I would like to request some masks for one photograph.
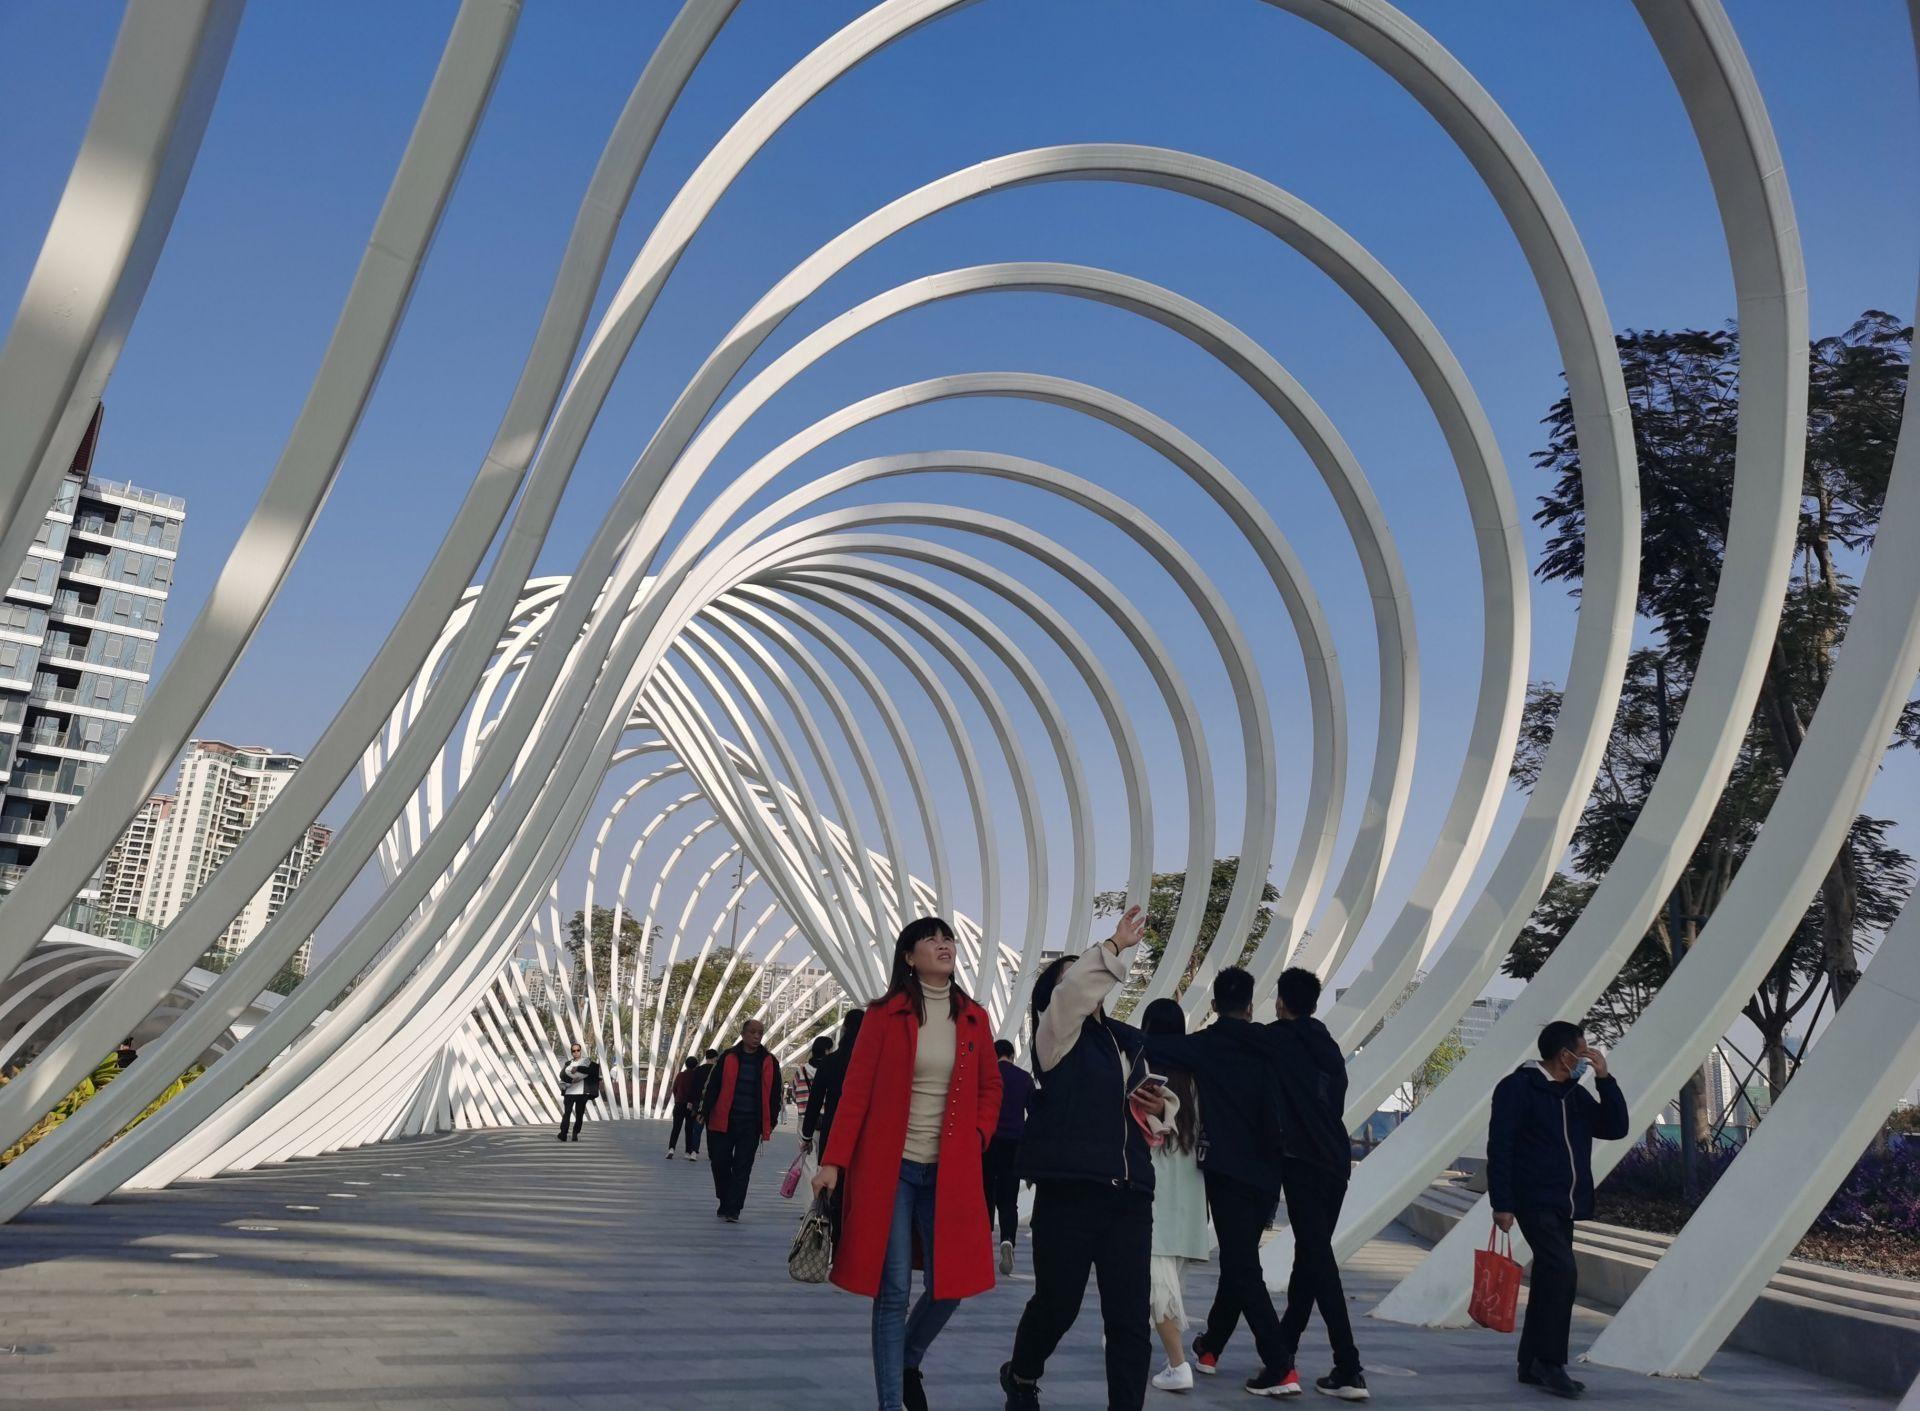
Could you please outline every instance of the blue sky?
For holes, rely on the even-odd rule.
[[[717,337],[790,265],[873,207],[959,166],[1028,146],[1119,139],[1190,149],[1246,168],[1292,191],[1353,231],[1424,304],[1466,367],[1487,407],[1524,505],[1542,488],[1529,463],[1561,366],[1518,249],[1465,161],[1405,93],[1319,30],[1253,0],[985,0],[898,43],[815,102],[752,163],[678,269],[587,446],[541,569],[567,572],[662,410]],[[108,394],[100,472],[187,496],[190,514],[162,667],[215,577],[299,409],[456,7],[339,2],[252,7],[173,235]],[[300,751],[316,736],[378,643],[443,530],[498,423],[599,145],[672,10],[668,4],[532,3],[385,373],[316,533],[202,733]],[[1340,425],[1384,501],[1415,589],[1424,672],[1421,752],[1408,828],[1371,935],[1377,935],[1423,860],[1459,766],[1480,643],[1464,503],[1431,416],[1371,325],[1306,262],[1225,214],[1159,193],[1077,183],[996,196],[939,217],[873,253],[801,310],[786,339],[902,279],[992,259],[1059,259],[1112,267],[1166,284],[1222,312],[1274,351]],[[1668,78],[1630,6],[1483,1],[1405,7],[1473,70],[1532,142],[1582,232],[1616,327],[1715,326],[1733,312],[1725,252],[1703,168]],[[844,401],[936,373],[1007,368],[1072,375],[1130,396],[1189,430],[1259,491],[1312,569],[1340,642],[1355,710],[1354,814],[1371,747],[1371,628],[1365,589],[1329,497],[1267,411],[1223,370],[1161,328],[1054,297],[969,300],[917,313],[864,337],[782,394],[720,465],[728,471]],[[1919,199],[1912,39],[1896,0],[1803,8],[1765,0],[1728,6],[1771,107],[1804,237],[1815,333],[1837,332],[1864,308],[1912,312]],[[1305,692],[1271,589],[1210,506],[1118,434],[1044,407],[976,403],[899,415],[841,440],[806,469],[895,450],[967,447],[1032,454],[1108,483],[1194,546],[1253,631],[1282,739],[1282,866],[1306,782]],[[0,301],[17,302],[87,120],[120,7],[13,0],[0,10]],[[745,0],[690,85],[642,179],[613,259],[621,271],[692,164],[768,82],[862,7],[856,0]],[[1138,590],[1203,699],[1225,701],[1224,673],[1204,653],[1186,609],[1115,533],[1063,518],[1063,537]],[[1161,801],[1160,865],[1180,857],[1178,769],[1136,666]],[[1573,613],[1557,586],[1536,593],[1534,677],[1563,677]],[[929,480],[863,497],[956,499],[1031,518],[1054,513],[1035,495]],[[1232,722],[1223,705],[1206,722],[1222,767],[1222,820],[1238,818]],[[1089,699],[1071,698],[1105,806],[1119,799]],[[1869,806],[1899,817],[1920,775],[1904,760],[1885,774]],[[1123,880],[1122,837],[1102,830],[1100,884]],[[1059,857],[1065,809],[1049,797]]]

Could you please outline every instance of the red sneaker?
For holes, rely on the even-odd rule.
[[[1251,1394],[1270,1397],[1296,1397],[1301,1395],[1302,1387],[1296,1368],[1289,1367],[1282,1373],[1263,1368],[1260,1372],[1245,1382],[1245,1389]]]
[[[1216,1375],[1218,1370],[1218,1355],[1207,1350],[1202,1339],[1196,1336],[1192,1344],[1192,1364],[1197,1372],[1208,1376]]]

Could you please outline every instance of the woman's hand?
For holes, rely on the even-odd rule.
[[[1109,943],[1117,955],[1138,944],[1143,939],[1145,928],[1145,918],[1142,908],[1137,905],[1128,909],[1117,924]]]
[[[837,1187],[841,1173],[840,1168],[835,1166],[822,1166],[811,1183],[811,1189],[816,1196],[831,1194]]]
[[[1158,1084],[1145,1084],[1134,1089],[1130,1096],[1133,1103],[1144,1115],[1157,1118],[1165,1115],[1167,1105],[1165,1088]]]

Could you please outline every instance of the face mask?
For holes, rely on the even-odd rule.
[[[1577,1061],[1570,1073],[1568,1081],[1578,1083],[1591,1068],[1591,1062],[1583,1057]]]

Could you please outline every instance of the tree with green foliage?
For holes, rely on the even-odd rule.
[[[1153,873],[1146,903],[1146,928],[1140,951],[1150,967],[1157,967],[1166,947],[1184,894],[1186,872]],[[1219,929],[1241,864],[1238,855],[1213,860],[1201,926],[1180,982],[1183,989],[1209,952]],[[1281,897],[1271,882],[1263,882],[1251,927],[1228,963],[1241,964],[1251,955],[1273,922],[1273,906]],[[1135,902],[1123,890],[1098,893],[1094,899],[1096,916],[1118,915]]]
[[[296,969],[291,960],[281,966],[264,987],[264,991],[282,996],[291,995],[305,977],[305,971]],[[221,974],[230,967],[238,957],[238,952],[231,952],[215,945],[202,955],[196,962],[197,967],[215,974]]]
[[[1843,333],[1812,345],[1807,450],[1795,570],[1754,713],[1728,784],[1671,897],[1587,1021],[1598,1035],[1617,1034],[1633,1021],[1690,948],[1744,861],[1804,740],[1806,727],[1826,685],[1857,589],[1851,570],[1873,541],[1885,496],[1910,363],[1912,328],[1872,310]],[[1571,841],[1571,875],[1556,875],[1506,963],[1507,974],[1531,979],[1567,934],[1643,808],[1686,702],[1712,615],[1730,523],[1738,408],[1738,339],[1734,331],[1628,332],[1617,339],[1633,417],[1640,475],[1642,563],[1637,605],[1658,644],[1634,652],[1598,778]],[[1837,1008],[1858,982],[1860,954],[1896,915],[1912,882],[1912,860],[1887,841],[1888,821],[1861,816],[1832,860],[1818,895],[1745,1012],[1762,1033],[1769,1084],[1776,1096],[1791,1075],[1785,1029],[1823,991]],[[1534,518],[1550,535],[1537,572],[1578,590],[1584,571],[1584,506],[1571,402],[1564,398],[1548,414],[1549,445],[1533,459],[1554,480]],[[1512,777],[1527,789],[1536,784],[1561,704],[1556,688],[1537,684],[1530,693]],[[1705,1082],[1696,1074],[1680,1104],[1686,1147],[1705,1138]],[[1907,707],[1894,743],[1920,743],[1920,711]]]
[[[729,1013],[735,1001],[756,981],[758,968],[751,955],[742,955],[721,989],[721,979],[735,953],[732,949],[719,949],[709,954],[695,984],[695,959],[678,960],[667,972],[664,979],[666,997],[656,1062],[671,1063],[681,1056],[664,1051],[678,1024],[681,1028],[680,1040],[683,1047],[692,1041],[692,1031],[709,1012],[709,1005],[717,991],[720,999],[711,1009],[712,1020],[717,1024]],[[723,1047],[734,1036],[718,1032],[705,1037],[704,1046]]]
[[[1400,1088],[1396,1092],[1405,1110],[1410,1111],[1417,1107],[1453,1070],[1466,1057],[1468,1049],[1456,1033],[1449,1032]]]
[[[600,1012],[605,1015],[615,986],[616,958],[614,954],[614,908],[595,905],[593,909],[591,948],[592,989]],[[572,982],[576,995],[584,999],[588,990],[588,953],[587,926],[584,910],[576,910],[566,923],[566,945],[572,960]],[[642,932],[641,922],[624,909],[620,916],[618,968],[623,976],[630,975],[638,959]],[[663,933],[660,924],[654,923],[652,937],[656,944]],[[628,987],[623,984],[619,988],[624,995]]]

